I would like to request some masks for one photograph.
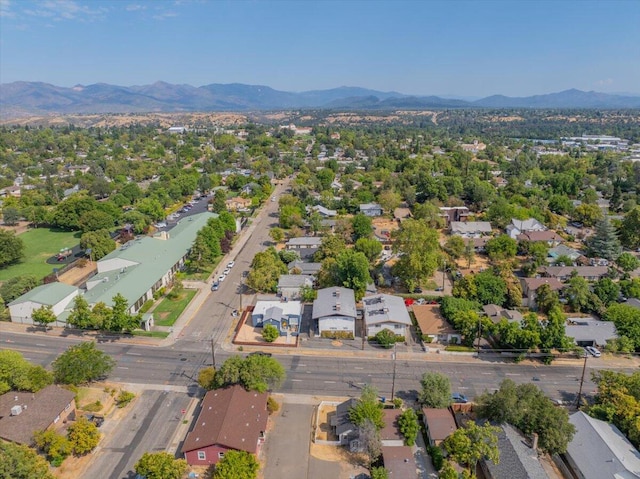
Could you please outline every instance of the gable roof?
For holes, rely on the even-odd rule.
[[[256,453],[258,440],[266,429],[268,414],[266,408],[268,394],[251,391],[247,391],[238,384],[224,389],[219,389],[207,392],[202,402],[202,408],[193,430],[187,435],[182,449],[183,453],[208,447],[214,445],[220,445],[228,448],[245,451],[251,453]]]
[[[417,467],[411,446],[382,446],[381,450],[385,469],[389,470],[389,476],[392,478],[413,479],[417,478]]]
[[[162,239],[158,237],[143,237],[131,241],[99,260],[97,265],[99,273],[88,280],[97,283],[83,295],[90,305],[102,302],[111,307],[113,297],[118,293],[122,294],[127,300],[130,307],[189,252],[198,231],[212,218],[217,218],[216,214],[205,212],[190,216],[181,220],[177,225],[168,232],[168,239]],[[123,271],[121,267],[123,263],[130,264]]]
[[[354,291],[350,289],[342,287],[331,287],[321,289],[317,291],[317,299],[314,300],[313,307],[312,319],[318,319],[323,317],[336,316],[341,316],[350,317],[355,319],[357,315],[356,310],[356,305]]]
[[[609,423],[591,417],[580,411],[570,416],[569,420],[576,428],[576,432],[572,440],[568,445],[567,454],[578,467],[584,479],[628,479],[640,477],[640,453],[624,436],[617,427]]]
[[[277,288],[300,288],[304,286],[313,286],[314,281],[314,277],[309,275],[304,275],[284,274],[279,277]]]
[[[364,317],[366,325],[372,325],[389,322],[404,324],[409,326],[412,324],[406,307],[402,297],[385,294],[380,294],[372,296],[366,297],[362,300],[364,307]]]
[[[422,410],[424,419],[428,428],[430,438],[435,441],[442,441],[457,430],[457,427],[453,416],[449,409],[445,408],[423,408]]]
[[[398,419],[402,412],[400,409],[383,409],[383,415],[384,427],[380,431],[380,439],[384,441],[391,440],[403,440],[404,438],[400,431],[398,423]]]
[[[294,269],[298,269],[302,272],[300,273],[310,275],[316,274],[320,271],[322,264],[317,262],[305,262],[297,260],[293,260],[295,261],[290,262],[287,266],[290,271]]]
[[[441,314],[440,309],[438,305],[420,305],[414,304],[411,306],[419,327],[422,334],[451,334],[456,333],[456,331]]]
[[[536,291],[540,287],[545,284],[549,285],[552,291],[557,291],[562,290],[564,286],[557,278],[520,278],[525,288],[525,294],[527,290],[529,291]]]
[[[612,321],[602,321],[591,318],[568,318],[565,328],[565,334],[569,337],[574,338],[575,342],[588,341],[594,341],[598,345],[606,345],[608,340],[613,339],[617,337],[617,331],[615,325]]]
[[[322,242],[322,238],[318,237],[308,237],[305,236],[301,237],[296,237],[292,238],[287,241],[286,246],[320,246]]]
[[[378,204],[374,203],[366,203],[364,204],[360,204],[359,207],[360,211],[378,210],[382,211],[382,207]]]
[[[490,222],[480,221],[464,222],[456,221],[452,221],[450,225],[451,232],[454,234],[470,234],[491,233],[492,229]]]
[[[17,298],[13,301],[9,303],[9,306],[22,303],[29,301],[40,304],[53,306],[58,303],[71,294],[79,290],[76,287],[68,285],[64,283],[54,282],[38,286]]]
[[[349,410],[358,404],[358,400],[355,398],[351,398],[337,405],[336,410],[336,414],[331,419],[331,425],[336,428],[336,434],[339,436],[343,434],[355,431],[356,427],[349,419]]]
[[[575,270],[578,276],[585,277],[597,277],[606,275],[608,272],[608,267],[604,266],[548,266],[541,269],[548,276],[558,278],[570,276],[573,272]]]
[[[511,224],[521,232],[530,231],[543,231],[547,229],[544,225],[534,218],[529,218],[525,220],[519,220],[512,217]]]
[[[517,240],[521,241],[538,242],[558,241],[562,241],[564,239],[554,231],[550,230],[546,230],[542,231],[527,231],[522,233],[517,236]]]
[[[524,442],[524,438],[509,424],[503,424],[498,435],[498,447],[500,454],[499,463],[495,465],[492,461],[484,460],[485,465],[490,472],[493,479],[550,479],[542,466],[536,452]]]
[[[74,399],[75,393],[54,385],[50,385],[35,393],[9,391],[0,397],[0,438],[17,443],[29,445],[33,444],[33,432],[47,429]],[[22,412],[18,415],[11,417],[11,408],[17,405],[23,406]]]
[[[578,250],[569,247],[563,244],[561,244],[553,248],[549,249],[548,254],[551,258],[556,258],[560,256],[566,256],[573,260],[575,260],[582,255]]]

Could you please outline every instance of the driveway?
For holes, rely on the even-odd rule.
[[[281,404],[281,409],[275,418],[273,428],[268,434],[263,453],[266,463],[264,470],[264,479],[279,479],[283,478],[312,479],[309,475],[309,457],[311,425],[313,410],[313,404],[291,404],[285,402]]]

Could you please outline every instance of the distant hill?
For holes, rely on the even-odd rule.
[[[211,84],[198,87],[158,82],[148,85],[126,87],[101,83],[86,86],[78,85],[71,88],[61,87],[39,82],[15,82],[0,85],[0,115],[4,117],[32,114],[110,113],[273,110],[309,108],[348,109],[410,109],[457,108],[640,108],[640,96],[628,96],[570,90],[557,93],[518,98],[496,95],[474,101],[433,96],[410,96],[395,92],[384,92],[355,87],[341,87],[332,89],[301,92],[289,92],[276,90],[267,86],[239,84]]]
[[[616,108],[640,108],[640,97],[634,96],[625,96],[600,93],[592,91],[588,92],[575,89],[572,89],[561,92],[527,97],[508,97],[500,95],[495,95],[473,102],[473,105],[481,107],[502,108],[601,108],[607,109]]]

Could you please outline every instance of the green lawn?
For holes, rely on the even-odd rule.
[[[137,336],[149,337],[160,338],[164,338],[168,337],[170,333],[169,332],[161,331],[152,331],[134,330],[133,332],[132,330],[132,335]]]
[[[51,273],[55,266],[46,263],[47,259],[58,252],[65,247],[73,247],[79,243],[80,233],[55,230],[44,228],[38,228],[27,231],[19,236],[23,241],[25,245],[25,254],[22,262],[5,268],[0,269],[0,281],[4,281],[13,277],[30,274],[35,276],[40,279]]]
[[[172,326],[180,315],[191,301],[198,290],[189,289],[185,289],[179,298],[175,300],[165,297],[157,307],[153,311],[155,325],[160,326]]]

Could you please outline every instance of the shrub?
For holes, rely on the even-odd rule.
[[[91,403],[87,405],[82,408],[84,411],[91,412],[97,412],[101,410],[102,410],[102,405],[101,401],[98,400],[93,403]]]
[[[279,336],[280,335],[278,330],[274,325],[268,324],[263,329],[262,336],[265,341],[271,343],[275,341]]]
[[[349,340],[354,339],[354,336],[352,332],[348,331],[324,331],[321,333],[321,337],[324,338],[344,340]]]
[[[82,258],[77,261],[76,266],[80,268],[84,268],[86,265],[88,261],[86,258]]]
[[[433,337],[425,334],[424,333],[421,337],[422,341],[426,343],[432,343],[433,339]]]
[[[434,467],[436,471],[440,471],[444,464],[444,459],[442,451],[439,447],[435,446],[428,446],[428,452],[431,457],[432,462]]]
[[[142,306],[139,311],[139,313],[143,314],[147,312],[153,305],[155,301],[153,300],[147,300]]]
[[[267,402],[267,408],[268,412],[270,415],[278,411],[280,407],[277,401],[271,396],[269,396]]]
[[[396,336],[390,329],[384,329],[380,331],[375,335],[375,340],[382,346],[389,349],[397,342],[401,342],[405,340],[404,336]]]
[[[117,396],[116,400],[116,404],[118,408],[122,408],[124,407],[132,401],[135,396],[135,394],[131,392],[127,391],[121,391],[119,395]]]

